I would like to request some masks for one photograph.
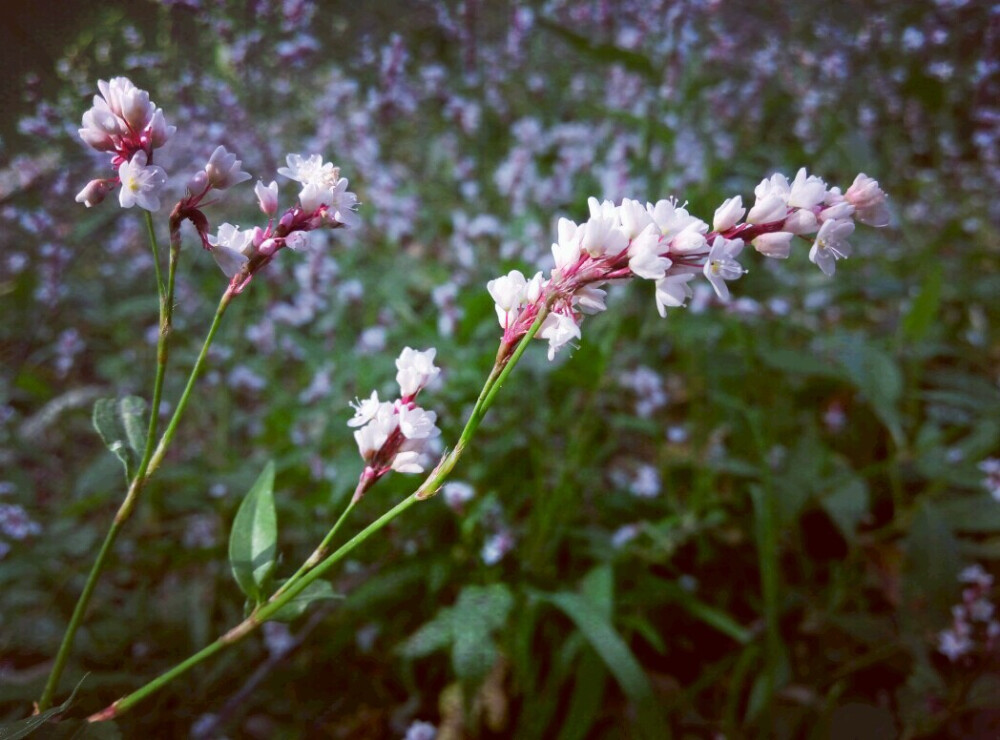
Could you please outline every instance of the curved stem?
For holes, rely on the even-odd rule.
[[[544,306],[530,328],[508,360],[499,357],[490,374],[454,449],[446,454],[417,490],[367,526],[335,551],[313,567],[307,569],[306,564],[268,602],[254,610],[249,617],[212,643],[145,685],[88,718],[89,722],[106,721],[116,718],[191,668],[228,646],[241,640],[269,619],[313,582],[322,576],[349,553],[415,504],[434,495],[455,466],[495,398],[498,391],[538,330],[548,311]],[[347,508],[324,541],[328,544],[336,530],[352,508],[353,504]]]
[[[159,332],[156,354],[156,365],[146,442],[142,458],[121,505],[105,538],[75,606],[38,704],[39,711],[45,711],[51,704],[78,630],[90,602],[91,597],[121,528],[129,517],[145,482],[148,466],[154,450],[164,378],[169,353],[168,343],[172,325],[173,300],[177,262],[179,258],[179,244],[171,244],[167,286],[164,290],[159,264],[158,246],[150,212],[146,212],[146,223],[152,251],[159,299]]]

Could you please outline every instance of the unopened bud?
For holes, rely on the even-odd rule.
[[[268,216],[273,216],[276,214],[278,205],[278,186],[276,181],[272,181],[269,185],[265,186],[262,181],[258,181],[255,187],[255,193],[258,198],[260,208],[263,213]]]
[[[98,179],[94,179],[85,186],[76,197],[75,201],[83,204],[89,208],[102,202],[113,186],[108,180]]]

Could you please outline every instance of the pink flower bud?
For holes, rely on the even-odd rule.
[[[261,211],[268,216],[273,216],[276,214],[278,205],[278,185],[274,180],[269,185],[265,186],[262,181],[258,181],[254,190],[257,197]]]
[[[113,186],[109,181],[101,179],[94,179],[87,184],[83,190],[76,196],[75,201],[83,204],[89,208],[102,202]]]

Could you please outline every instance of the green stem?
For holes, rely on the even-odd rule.
[[[283,587],[283,593],[277,593],[265,604],[254,610],[246,619],[217,640],[145,685],[88,718],[91,722],[111,720],[121,715],[177,677],[224,648],[241,640],[270,618],[348,554],[416,503],[432,496],[440,487],[458,461],[504,382],[538,330],[548,311],[544,306],[535,321],[508,360],[498,359],[460,436],[458,444],[451,452],[447,453],[418,489],[370,524],[315,566],[307,569],[305,565]],[[327,543],[350,511],[351,504],[323,542]]]
[[[345,509],[319,545],[309,557],[291,577],[270,597],[269,601],[273,601],[279,597],[307,572],[317,565],[326,555],[332,542],[341,526],[360,499],[356,494],[351,499]],[[358,485],[358,490],[363,487],[363,478]]]
[[[147,481],[161,464],[168,448],[173,439],[182,416],[198,378],[207,358],[208,352],[226,310],[236,294],[231,289],[227,289],[220,300],[207,335],[173,414],[149,462],[145,477]]]
[[[77,633],[89,604],[94,590],[119,533],[132,510],[145,482],[147,469],[154,450],[163,385],[168,356],[168,343],[171,327],[176,268],[179,255],[179,245],[171,244],[167,286],[164,290],[159,263],[159,251],[151,215],[147,210],[146,222],[153,258],[159,301],[159,332],[156,355],[156,366],[146,443],[140,464],[95,560],[69,622],[38,704],[39,711],[44,711],[50,707]]]
[[[147,231],[152,252],[156,284],[159,298],[161,302],[161,321],[162,319],[162,305],[165,295],[165,291],[163,283],[159,261],[159,252],[151,212],[149,211],[144,211]]]

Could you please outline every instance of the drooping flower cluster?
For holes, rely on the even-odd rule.
[[[1000,644],[1000,623],[997,619],[995,605],[990,598],[990,593],[993,583],[993,576],[987,573],[980,565],[976,564],[963,569],[957,578],[964,586],[962,593],[962,602],[952,607],[953,622],[951,627],[940,632],[938,636],[938,650],[954,663],[964,656],[981,650],[987,653],[993,652]]]
[[[435,348],[419,351],[406,347],[396,361],[397,371],[396,380],[400,388],[400,398],[393,401],[380,401],[376,390],[368,398],[351,404],[356,414],[347,422],[349,427],[358,427],[354,434],[360,453],[366,464],[359,483],[357,497],[388,472],[419,473],[424,470],[421,458],[428,441],[440,435],[440,430],[435,426],[437,415],[418,406],[415,400],[420,391],[438,376],[440,369],[434,365]]]
[[[504,347],[512,347],[529,329],[544,305],[549,310],[536,336],[549,340],[549,359],[565,344],[581,337],[580,324],[584,315],[605,310],[603,285],[611,281],[640,277],[654,281],[656,306],[662,317],[669,307],[681,307],[692,294],[689,282],[702,273],[723,301],[729,298],[728,282],[739,278],[745,271],[737,259],[747,242],[766,257],[787,259],[795,236],[812,242],[809,258],[828,276],[834,273],[836,260],[846,258],[852,250],[846,239],[853,233],[855,220],[874,226],[888,225],[886,197],[873,179],[860,173],[845,194],[802,169],[791,182],[779,173],[764,180],[755,188],[756,201],[748,214],[739,195],[726,200],[716,211],[711,228],[674,199],[645,204],[625,198],[620,205],[589,199],[590,219],[581,225],[564,218],[557,224],[557,242],[551,245],[555,266],[547,280],[540,272],[528,280],[518,269],[489,282],[487,287],[496,304],[497,319],[504,330]]]
[[[179,219],[187,218],[196,226],[205,249],[211,252],[219,266],[231,281],[235,292],[243,291],[256,272],[270,262],[278,251],[285,247],[297,250],[308,245],[308,232],[322,227],[337,228],[357,225],[359,219],[354,211],[358,204],[356,194],[347,190],[348,180],[340,176],[338,167],[324,162],[321,155],[314,155],[306,159],[296,154],[287,155],[289,167],[278,169],[279,174],[304,183],[297,205],[289,208],[275,221],[278,210],[278,184],[274,181],[267,185],[258,180],[254,190],[260,209],[268,219],[266,226],[243,230],[230,223],[222,223],[214,235],[208,231],[208,221],[199,207],[206,194],[213,188],[221,190],[249,179],[249,175],[241,171],[241,162],[221,146],[216,149],[204,170],[193,177],[187,187],[187,196],[178,205],[174,215]]]
[[[176,129],[166,124],[162,110],[152,103],[147,92],[138,88],[126,77],[114,77],[109,81],[98,81],[100,94],[94,97],[92,107],[84,113],[79,135],[86,144],[97,151],[110,153],[112,166],[116,172],[117,177],[92,180],[76,197],[76,201],[90,207],[101,202],[114,187],[121,185],[119,196],[120,205],[125,209],[135,205],[152,212],[160,208],[159,193],[167,178],[163,169],[152,164],[154,149],[162,147]]]

